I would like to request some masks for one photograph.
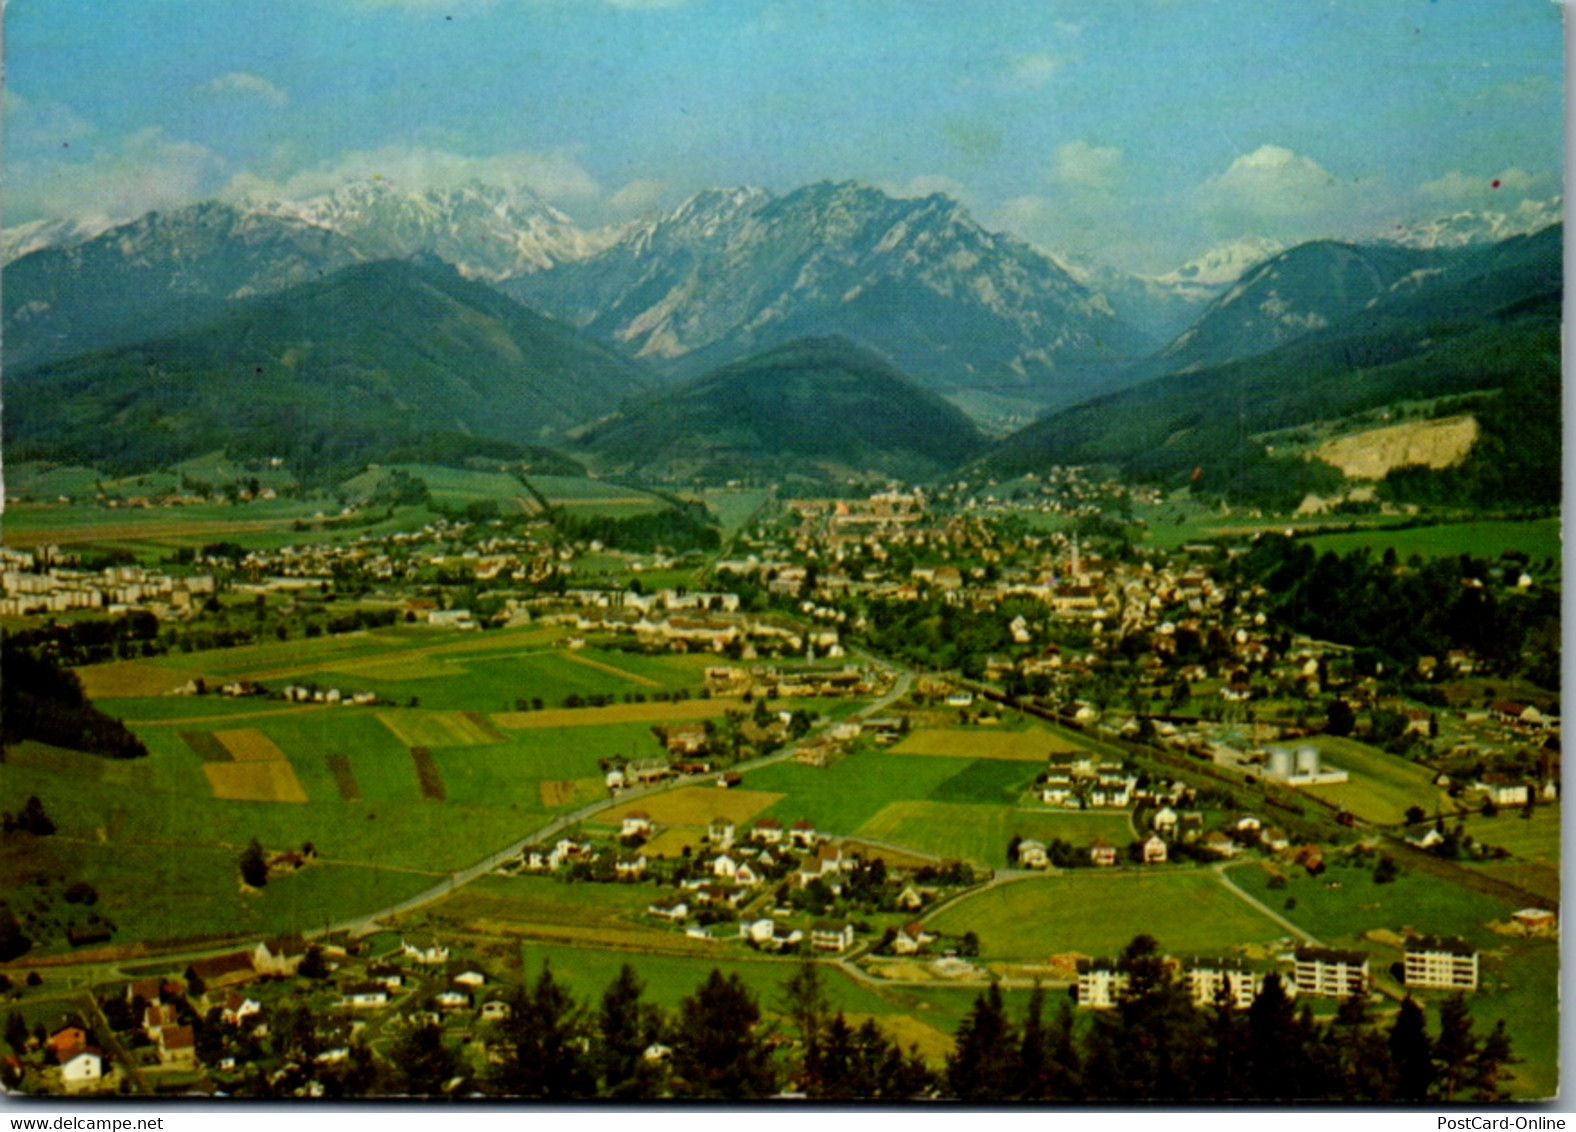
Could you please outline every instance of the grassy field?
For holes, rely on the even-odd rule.
[[[1427,768],[1352,740],[1327,736],[1317,736],[1306,741],[1318,747],[1321,753],[1321,763],[1349,772],[1349,781],[1341,784],[1298,788],[1311,795],[1344,807],[1363,820],[1383,824],[1404,822],[1407,809],[1415,804],[1431,815],[1437,807],[1446,815],[1455,811],[1457,805],[1444,791],[1433,785],[1433,772]]]
[[[125,915],[117,943],[153,929],[165,937],[315,920],[332,907],[335,919],[391,903],[531,832],[553,816],[604,797],[599,759],[661,754],[651,723],[723,711],[733,701],[621,704],[609,708],[521,713],[527,726],[500,729],[491,713],[537,697],[548,703],[568,689],[609,694],[693,685],[701,669],[687,658],[568,654],[551,648],[559,632],[528,629],[466,635],[402,626],[387,630],[84,668],[78,673],[97,703],[128,723],[150,749],[147,759],[116,761],[26,743],[0,776],[0,808],[14,813],[34,793],[61,827],[56,843],[80,846],[64,865],[101,889],[152,911]],[[270,699],[155,695],[197,674],[214,683],[243,676],[278,686],[312,680],[324,687],[369,688],[405,706],[298,705]],[[253,836],[271,853],[314,842],[322,864],[281,881],[278,887],[238,905],[236,859]],[[780,801],[780,792],[751,798],[709,790],[700,822],[748,802],[751,810]],[[6,840],[7,864],[18,876],[29,876],[35,854]],[[188,894],[180,881],[189,859],[201,874]],[[162,855],[169,859],[153,870],[144,863]]]
[[[974,728],[948,729],[925,729],[913,732],[892,748],[893,753],[991,759],[1044,764],[1051,754],[1068,753],[1084,749],[1073,741],[1038,726],[1031,725],[1022,730],[1009,730]]]
[[[765,812],[788,825],[805,816],[823,832],[848,835],[893,801],[923,801],[936,786],[966,768],[972,760],[937,757],[915,757],[873,752],[857,754],[822,769],[786,761],[747,773],[744,784],[750,789],[779,793],[787,796]]]
[[[1561,852],[1561,812],[1558,803],[1536,805],[1531,819],[1523,817],[1523,809],[1504,810],[1492,818],[1476,814],[1464,818],[1465,831],[1481,843],[1506,849],[1518,858],[1531,862],[1543,861],[1558,865]]]
[[[1062,874],[1007,883],[961,901],[930,922],[937,931],[959,935],[972,929],[979,935],[985,959],[1042,959],[1068,952],[1099,955],[1118,953],[1136,934],[1149,933],[1171,954],[1223,952],[1237,944],[1272,941],[1285,935],[1285,930],[1231,893],[1209,872],[1112,873],[1087,871]]]
[[[1490,520],[1401,529],[1379,529],[1313,536],[1307,541],[1320,553],[1330,550],[1342,555],[1365,547],[1377,557],[1391,547],[1403,561],[1415,554],[1426,558],[1451,557],[1465,554],[1496,559],[1504,551],[1519,550],[1536,562],[1547,559],[1559,562],[1562,554],[1560,521],[1556,518],[1521,521]]]
[[[986,758],[981,758],[970,764],[961,771],[937,785],[930,793],[929,798],[937,802],[976,803],[1016,803],[1033,782],[1038,772],[1038,767]]]
[[[1365,932],[1377,929],[1395,931],[1408,927],[1427,934],[1458,935],[1482,947],[1498,946],[1504,939],[1485,927],[1489,921],[1504,920],[1513,907],[1503,902],[1427,875],[1404,872],[1389,884],[1374,884],[1371,868],[1344,867],[1338,863],[1316,878],[1297,870],[1285,870],[1286,888],[1269,889],[1270,872],[1257,864],[1246,863],[1229,869],[1232,881],[1329,946],[1356,946]],[[1288,900],[1296,901],[1293,907],[1285,907]]]
[[[1133,838],[1125,814],[1051,814],[998,805],[962,804],[923,800],[889,803],[854,831],[854,838],[866,838],[910,847],[939,857],[966,860],[998,868],[1007,867],[1007,846],[1013,835],[1045,841],[1058,837],[1080,846],[1089,844],[1097,835],[1124,847]]]
[[[1319,938],[1326,945],[1359,948],[1373,953],[1376,967],[1387,968],[1402,952],[1363,939],[1363,933],[1376,929],[1398,931],[1405,927],[1432,934],[1460,935],[1481,950],[1481,990],[1467,999],[1479,1033],[1484,1033],[1502,1016],[1511,1034],[1515,1055],[1526,1060],[1514,1068],[1519,1096],[1548,1097],[1555,1085],[1558,1026],[1558,942],[1501,935],[1484,926],[1491,921],[1503,921],[1513,906],[1430,876],[1403,874],[1392,884],[1376,885],[1367,871],[1336,866],[1315,879],[1293,871],[1284,890],[1268,889],[1269,873],[1257,864],[1244,864],[1229,871],[1234,882]],[[1441,994],[1419,992],[1434,1016]],[[1296,901],[1292,908],[1283,907],[1288,899]]]
[[[463,508],[474,502],[495,501],[503,514],[536,514],[541,508],[520,481],[507,473],[452,468],[434,465],[398,464],[370,469],[342,484],[343,490],[353,499],[368,499],[380,483],[397,469],[426,483],[433,503],[443,507]]]
[[[625,517],[662,510],[670,506],[667,502],[645,491],[596,479],[543,475],[529,476],[529,483],[551,504],[583,516]]]

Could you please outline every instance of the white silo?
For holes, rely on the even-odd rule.
[[[1285,748],[1271,748],[1270,753],[1270,761],[1269,772],[1272,776],[1283,779],[1291,777],[1293,765],[1293,756],[1291,751]]]

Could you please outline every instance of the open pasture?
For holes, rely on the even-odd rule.
[[[249,728],[214,732],[212,736],[229,754],[234,762],[243,762],[285,761],[286,757],[283,751],[265,735],[256,729]]]
[[[441,774],[433,758],[431,750],[424,747],[412,747],[410,752],[423,798],[436,801],[446,801],[446,795]]]
[[[413,747],[473,746],[500,741],[494,728],[479,725],[470,713],[462,711],[430,711],[423,709],[395,709],[377,712],[377,717],[402,744]]]
[[[658,826],[705,827],[716,817],[722,817],[740,826],[784,798],[782,794],[740,789],[723,790],[712,786],[687,786],[652,796],[633,800],[626,805],[613,806],[607,813],[610,819],[616,821],[629,811],[645,811]]]
[[[215,798],[254,802],[273,802],[306,803],[308,799],[290,763],[279,760],[268,761],[221,763],[203,763],[203,772],[208,779]]]
[[[1310,536],[1307,541],[1320,553],[1331,551],[1344,555],[1360,549],[1368,549],[1375,557],[1392,548],[1403,562],[1414,554],[1425,558],[1454,557],[1463,554],[1494,559],[1505,551],[1521,551],[1534,562],[1549,559],[1559,563],[1562,553],[1560,520],[1556,518],[1526,520],[1486,520],[1405,528],[1382,528]]]
[[[856,829],[853,836],[905,846],[939,857],[962,859],[999,868],[1008,866],[1007,845],[1014,836],[1047,842],[1058,837],[1077,846],[1089,845],[1098,835],[1117,845],[1125,845],[1133,838],[1125,813],[1056,815],[1000,805],[963,804],[921,800],[890,803]]]
[[[973,761],[936,756],[913,757],[881,752],[860,752],[827,767],[815,768],[787,760],[746,773],[745,784],[748,788],[787,795],[766,812],[788,825],[802,817],[808,818],[821,832],[849,836],[881,810],[896,801],[925,799],[939,784],[967,767]]]
[[[930,799],[937,802],[982,803],[987,804],[1016,803],[1020,797],[1032,784],[1037,772],[1036,767],[1019,763],[983,758],[972,763],[957,774],[939,784],[929,795]]]
[[[922,755],[1044,763],[1053,754],[1068,753],[1085,749],[1073,740],[1043,728],[1033,725],[1021,730],[986,729],[975,727],[955,729],[924,729],[913,732],[892,748],[893,754]]]
[[[358,800],[361,794],[348,758],[342,754],[329,754],[325,756],[328,768],[335,781],[335,785],[341,799],[348,801]]]
[[[182,687],[192,676],[200,673],[201,669],[196,667],[182,669],[165,662],[155,663],[144,661],[118,661],[74,669],[86,695],[93,701],[109,698],[158,696]]]
[[[937,931],[960,935],[972,929],[979,935],[985,959],[1041,959],[1071,951],[1096,956],[1116,954],[1140,933],[1151,934],[1168,954],[1224,953],[1237,944],[1273,941],[1285,935],[1285,929],[1230,892],[1208,871],[1109,872],[1088,870],[1015,881],[980,892],[953,905],[929,922]]]
[[[1339,784],[1298,788],[1312,796],[1346,808],[1361,819],[1380,824],[1398,824],[1405,821],[1407,809],[1416,804],[1432,815],[1436,807],[1444,814],[1455,812],[1456,802],[1432,782],[1433,774],[1428,768],[1349,739],[1320,735],[1305,741],[1320,748],[1322,763],[1349,772],[1349,781]]]
[[[606,788],[603,779],[591,777],[571,780],[540,780],[538,787],[543,808],[549,810],[574,809],[606,797]]]
[[[1262,865],[1247,863],[1229,868],[1230,880],[1327,944],[1334,946],[1360,945],[1363,933],[1375,929],[1398,931],[1408,927],[1425,934],[1458,935],[1482,947],[1496,946],[1504,940],[1483,926],[1493,920],[1504,920],[1514,908],[1502,901],[1430,875],[1405,870],[1391,883],[1375,884],[1372,878],[1373,861],[1362,867],[1346,867],[1338,862],[1317,877],[1309,877],[1301,870],[1285,869],[1286,887],[1272,890],[1268,887],[1272,873]],[[1281,910],[1288,898],[1296,900],[1295,906]]]
[[[229,750],[212,732],[202,731],[178,732],[180,740],[204,762],[234,762],[234,758]]]
[[[581,514],[629,515],[661,510],[670,506],[667,502],[645,491],[596,479],[547,475],[533,475],[527,478],[531,486],[552,505]]]
[[[1559,864],[1561,849],[1561,811],[1558,803],[1541,803],[1535,806],[1530,819],[1525,816],[1524,808],[1506,808],[1492,818],[1476,814],[1465,817],[1465,831],[1482,844],[1503,848],[1523,861]]]
[[[590,708],[548,708],[541,711],[492,713],[491,719],[494,724],[510,730],[530,730],[550,728],[577,728],[622,723],[676,722],[720,718],[729,710],[740,706],[737,699],[712,698],[687,700],[676,703],[649,703],[621,704]]]

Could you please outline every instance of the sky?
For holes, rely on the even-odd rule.
[[[1129,270],[1162,273],[1217,245],[1249,234],[1290,243],[1323,236],[1351,238],[1468,208],[1504,211],[1563,191],[1563,6],[1546,0],[811,0],[8,0],[5,6],[4,224],[54,217],[127,218],[212,197],[307,197],[373,175],[413,188],[471,180],[524,182],[587,228],[671,208],[701,188],[750,184],[782,194],[814,180],[863,180],[898,196],[947,192],[990,229],[1011,231],[1050,251],[1082,253]]]

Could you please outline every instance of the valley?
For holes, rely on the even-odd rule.
[[[684,1073],[686,1018],[710,995],[775,1035],[756,1084],[804,1083],[812,1006],[873,1053],[882,1096],[950,1096],[980,1020],[993,1010],[1059,1027],[1080,1100],[1115,1095],[1093,1065],[1135,1001],[1173,1010],[1176,1057],[1204,1059],[1213,1030],[1300,1016],[1297,1042],[1457,1028],[1487,1099],[1548,1097],[1556,1079],[1558,954],[1560,783],[1559,226],[1434,245],[1248,242],[1173,275],[1134,282],[983,229],[951,199],[824,182],[787,193],[715,189],[625,232],[585,232],[533,194],[478,185],[415,198],[363,184],[311,201],[202,205],[107,230],[32,234],[6,270],[6,497],[0,577],[6,696],[0,782],[0,1008],[7,1013],[8,1085],[57,1094],[91,1043],[107,1094],[337,1097],[454,1087],[489,1095],[540,1011],[614,995],[640,1027],[632,1096],[705,1096]],[[1309,1097],[1352,1087],[1336,1059]],[[1459,960],[1472,974],[1443,984],[1423,967]],[[450,1076],[419,1080],[417,1041]]]

